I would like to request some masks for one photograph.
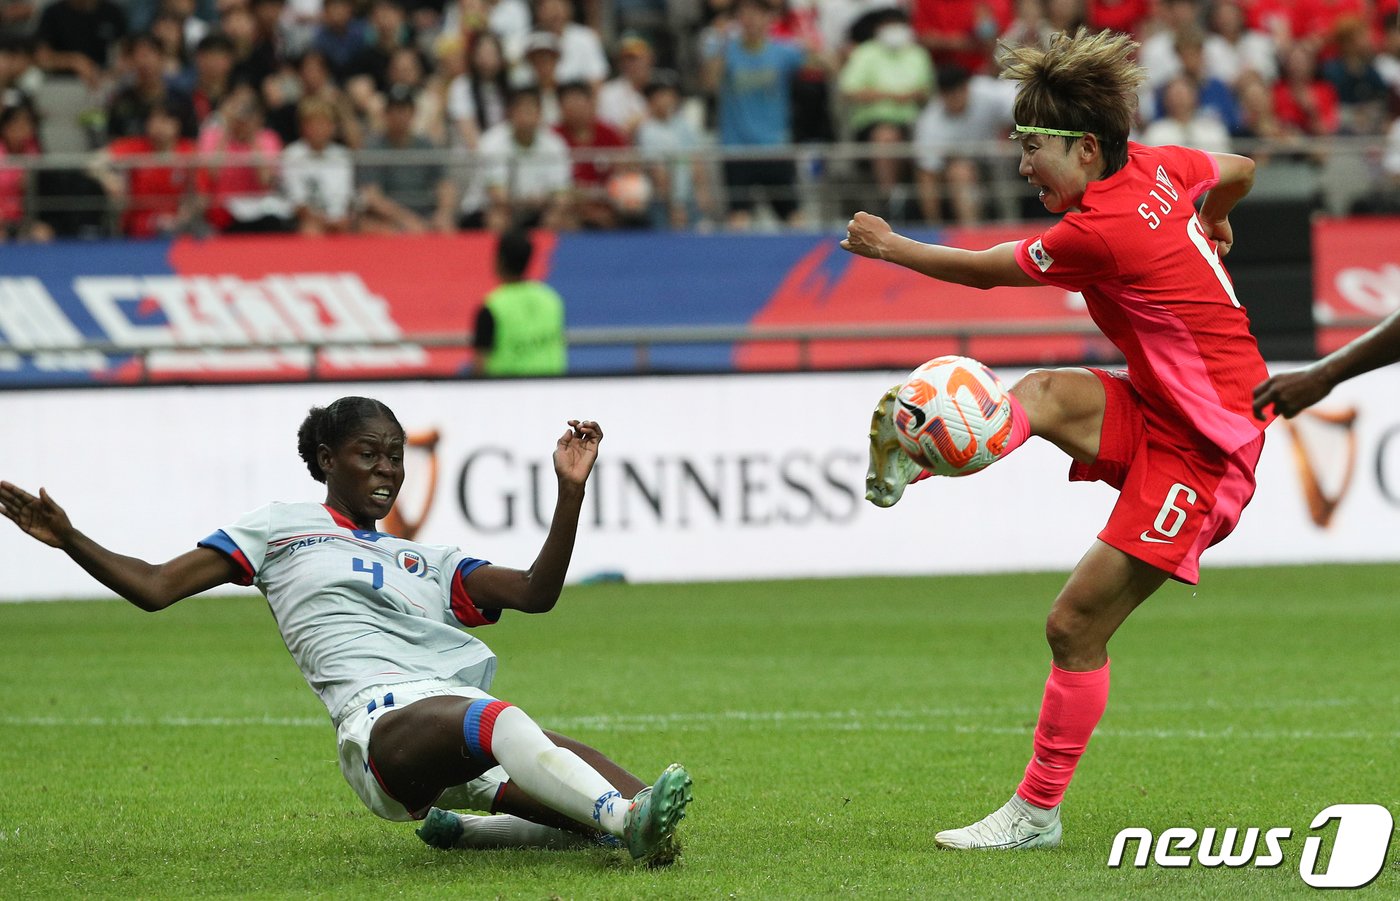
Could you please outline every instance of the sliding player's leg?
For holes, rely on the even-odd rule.
[[[597,832],[586,825],[577,823],[531,796],[516,781],[507,781],[502,787],[491,810],[496,813],[508,814],[556,828],[591,833]],[[557,746],[569,750],[602,776],[625,797],[632,798],[647,787],[645,783],[596,749],[575,740],[545,729],[544,734]]]
[[[597,829],[577,822],[540,803],[511,781],[499,766],[472,782],[450,788],[443,792],[416,832],[425,843],[443,849],[545,848],[559,849],[584,847],[616,841]],[[566,736],[545,729],[546,736],[558,746],[568,748],[602,775],[626,797],[634,797],[646,787],[642,781],[596,749]],[[460,810],[490,811],[491,817],[456,812]]]
[[[599,833],[593,838],[578,832],[548,826],[507,814],[475,815],[433,806],[414,831],[424,843],[443,850],[482,850],[534,848],[552,850],[568,850],[596,846],[606,841],[618,841]]]
[[[373,727],[368,756],[382,788],[416,816],[423,816],[446,788],[474,779],[498,762],[518,788],[537,801],[575,821],[624,840],[635,858],[650,858],[666,846],[690,799],[689,778],[677,765],[667,770],[652,789],[643,789],[629,800],[607,779],[572,750],[557,745],[519,708],[492,698],[428,697],[384,715]]]
[[[439,797],[417,833],[427,844],[442,848],[475,848],[536,847],[551,848],[580,847],[599,843],[611,838],[595,827],[580,823],[539,802],[510,780],[503,769],[496,767],[473,782],[447,789]],[[626,797],[634,797],[646,787],[642,781],[596,749],[563,735],[545,729],[545,735],[558,746],[569,749],[601,775]],[[459,810],[489,811],[493,816],[480,816],[455,812]]]

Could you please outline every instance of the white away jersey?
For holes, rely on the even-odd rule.
[[[464,577],[487,562],[467,556],[456,548],[422,545],[383,533],[358,530],[347,517],[319,503],[273,503],[251,512],[198,544],[227,554],[245,574],[239,583],[255,585],[266,597],[286,646],[307,680],[335,719],[351,696],[368,687],[426,679],[450,680],[488,689],[494,673],[497,658],[485,644],[460,628],[495,623],[501,611],[477,609],[464,589]]]

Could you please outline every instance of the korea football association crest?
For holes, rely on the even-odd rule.
[[[399,567],[411,575],[421,578],[427,578],[429,567],[427,561],[419,552],[405,549],[397,553],[396,559]]]

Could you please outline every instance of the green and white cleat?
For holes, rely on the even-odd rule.
[[[464,832],[464,828],[460,816],[453,812],[433,807],[415,832],[422,841],[430,846],[444,850],[455,849]]]
[[[866,499],[878,507],[887,508],[897,503],[908,485],[918,479],[925,472],[901,447],[895,432],[894,413],[896,397],[901,386],[896,385],[885,392],[878,403],[872,416],[869,434],[869,465],[866,477]]]
[[[678,822],[685,817],[686,807],[692,800],[692,780],[681,764],[671,764],[661,775],[652,787],[643,789],[631,802],[626,813],[623,840],[632,857],[649,865],[665,865],[672,861],[677,850],[674,840],[674,835]]]
[[[1061,843],[1062,831],[1058,805],[1048,810],[1033,806],[1014,794],[1010,801],[981,820],[964,828],[941,831],[935,835],[935,843],[940,848],[962,850],[1020,850],[1058,847]]]

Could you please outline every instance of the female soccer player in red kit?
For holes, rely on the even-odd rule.
[[[1105,481],[1121,492],[1110,518],[1053,603],[1045,630],[1054,657],[1024,778],[1009,802],[976,824],[937,833],[936,843],[948,849],[1054,848],[1061,840],[1059,803],[1106,705],[1109,685],[1108,641],[1127,616],[1169,578],[1195,584],[1200,553],[1229,534],[1253,493],[1265,422],[1251,415],[1251,390],[1267,372],[1221,259],[1234,241],[1227,214],[1252,186],[1254,165],[1248,158],[1176,147],[1144,147],[1127,141],[1143,71],[1131,59],[1137,45],[1124,35],[1080,32],[1054,36],[1048,47],[1009,48],[1005,76],[1020,83],[1014,107],[1021,170],[1048,210],[1064,217],[1037,237],[975,251],[928,245],[894,234],[883,219],[857,212],[841,245],[856,254],[889,261],[937,279],[979,287],[1053,285],[1084,294],[1091,317],[1128,360],[1126,373],[1081,368],[1033,371],[1011,389],[1013,429],[1005,454],[1036,434],[1071,456],[1070,480]],[[890,507],[924,472],[897,447],[891,417],[894,389],[878,405],[873,423],[867,499]]]

